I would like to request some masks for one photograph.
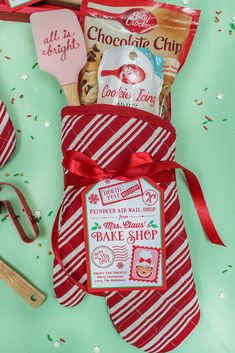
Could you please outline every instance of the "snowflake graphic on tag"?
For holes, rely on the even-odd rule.
[[[164,230],[164,191],[149,178],[141,178],[136,180],[126,181],[117,179],[103,180],[85,189],[82,196],[85,241],[88,282],[88,292],[98,292],[110,290],[134,290],[154,289],[161,290],[166,289],[165,235]]]

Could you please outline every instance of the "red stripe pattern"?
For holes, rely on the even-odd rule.
[[[0,101],[0,167],[2,167],[8,160],[11,156],[15,149],[16,145],[16,137],[14,128],[8,113],[4,104],[1,99]]]
[[[160,183],[165,193],[166,246],[167,258],[167,291],[157,291],[153,290],[122,292],[115,291],[106,293],[106,300],[112,322],[119,333],[127,342],[149,353],[164,352],[171,350],[179,345],[195,327],[199,321],[200,313],[192,271],[188,243],[179,203],[176,181]],[[173,127],[159,118],[154,117],[149,114],[132,109],[126,108],[112,110],[105,106],[64,109],[62,116],[62,147],[63,153],[71,149],[84,153],[99,163],[102,168],[116,169],[133,153],[137,151],[144,151],[149,153],[157,160],[166,160],[173,161],[175,157],[175,135]],[[65,188],[62,209],[61,223],[58,242],[64,266],[69,274],[82,284],[86,283],[86,273],[81,204],[81,193],[83,188],[77,189],[71,186]],[[85,293],[76,286],[55,260],[53,278],[54,290],[60,304],[70,307],[77,305],[83,298]]]

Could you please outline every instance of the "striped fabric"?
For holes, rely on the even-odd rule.
[[[14,128],[8,113],[4,104],[1,99],[0,101],[0,167],[2,167],[7,161],[11,156],[15,149],[16,143],[16,137]]]
[[[171,181],[160,184],[165,193],[166,246],[167,258],[167,290],[163,291],[150,290],[123,292],[108,292],[105,297],[112,322],[123,339],[138,348],[150,353],[165,352],[174,349],[185,339],[198,323],[200,314],[191,265],[189,248],[179,203],[176,182]],[[149,153],[157,160],[175,160],[175,131],[171,124],[144,112],[128,108],[101,106],[92,107],[64,108],[62,115],[62,147],[63,153],[71,149],[84,153],[99,163],[104,168],[117,169],[133,152],[144,151]],[[62,259],[68,274],[65,274],[55,259],[53,278],[54,290],[60,304],[70,307],[77,305],[86,294],[71,281],[69,275],[84,284],[87,278],[86,272],[81,203],[81,193],[83,188],[78,189],[70,186],[64,189],[61,224],[58,241]]]

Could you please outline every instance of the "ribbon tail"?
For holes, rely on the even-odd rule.
[[[225,245],[221,239],[214,225],[209,212],[203,193],[199,182],[197,178],[192,172],[185,168],[181,166],[180,167],[183,171],[188,184],[188,185],[192,198],[202,226],[210,241],[215,244],[225,246]]]

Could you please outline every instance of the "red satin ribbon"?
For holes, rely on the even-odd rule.
[[[210,241],[215,244],[224,245],[217,232],[213,223],[207,206],[203,194],[200,184],[197,178],[193,173],[176,162],[168,161],[155,161],[149,153],[143,152],[134,152],[119,170],[106,170],[101,168],[94,160],[79,152],[70,150],[67,151],[63,160],[63,166],[68,172],[65,176],[65,185],[87,186],[107,178],[121,177],[128,180],[132,180],[137,178],[148,177],[152,178],[155,182],[158,181],[158,175],[164,173],[164,172],[175,171],[175,169],[182,169],[186,178],[191,195],[201,223]],[[166,173],[164,182],[170,182],[169,181]]]
[[[145,177],[150,177],[156,182],[163,178],[163,181],[168,182],[175,179],[175,170],[180,168],[184,172],[193,201],[203,228],[209,239],[212,243],[225,246],[218,234],[213,223],[206,204],[200,184],[197,178],[193,173],[176,162],[166,161],[155,161],[147,152],[139,152],[133,153],[120,170],[107,170],[103,169],[93,160],[80,152],[72,151],[67,151],[63,160],[63,166],[69,172],[65,174],[65,186],[72,185],[79,187],[96,183],[107,178],[116,178],[120,177],[129,180]],[[56,260],[67,275],[70,281],[84,291],[87,291],[87,285],[81,284],[68,273],[62,261],[58,244],[58,236],[60,208],[57,214],[53,228],[52,235],[52,245]],[[104,295],[104,293],[97,293],[94,295]]]
[[[7,183],[1,182],[0,183],[0,187],[2,186],[6,186],[11,188],[15,193],[18,199],[19,200],[29,222],[33,232],[32,237],[29,237],[26,233],[19,219],[15,213],[14,209],[10,201],[6,200],[0,200],[0,213],[1,211],[1,206],[3,205],[7,211],[14,224],[16,229],[22,240],[26,243],[30,243],[34,241],[38,235],[39,234],[39,230],[36,223],[33,220],[32,214],[30,209],[22,193],[19,189],[12,185]]]

